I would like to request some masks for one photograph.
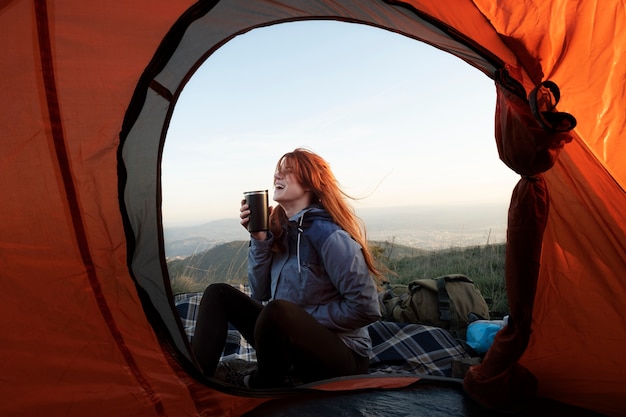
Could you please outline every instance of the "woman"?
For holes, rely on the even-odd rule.
[[[297,149],[282,156],[277,164],[274,179],[274,199],[278,204],[270,213],[270,231],[252,232],[248,256],[248,274],[251,291],[251,298],[227,284],[213,284],[206,289],[201,302],[192,347],[199,364],[206,375],[213,377],[226,340],[228,321],[232,324],[256,350],[258,367],[252,374],[245,377],[241,384],[253,388],[285,387],[293,378],[306,382],[341,376],[367,373],[371,343],[366,326],[380,318],[376,284],[373,278],[381,276],[368,249],[365,234],[328,165],[321,157],[305,149]],[[241,224],[247,228],[250,210],[243,200],[240,210]]]

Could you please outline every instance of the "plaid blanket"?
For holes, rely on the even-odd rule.
[[[182,323],[188,338],[191,342],[195,330],[197,310],[204,292],[197,292],[195,293],[187,293],[176,295],[174,299],[175,305],[181,318]],[[247,361],[256,361],[256,353],[253,347],[240,334],[229,322],[229,328],[226,342],[224,350],[222,354],[222,360],[232,360],[239,359]],[[240,285],[239,289],[249,295],[250,293],[248,286]]]
[[[452,337],[450,333],[440,328],[415,324],[411,324],[383,321],[378,321],[368,326],[373,348],[370,357],[370,373],[404,373],[408,372],[422,375],[443,376],[451,376],[452,368],[452,361],[470,357],[461,344]],[[197,309],[201,299],[202,292],[181,294],[177,295],[174,300],[187,336],[192,339],[195,328]],[[222,360],[229,360],[240,359],[248,361],[256,361],[255,351],[234,327],[229,326],[227,341],[223,353]],[[249,294],[247,286],[241,285],[240,290]]]
[[[470,358],[470,356],[460,344],[445,329],[417,324],[379,321],[368,326],[369,333],[372,340],[372,351],[370,355],[370,373],[382,373],[409,372],[423,375],[444,376],[450,377],[452,372],[452,361],[456,359]]]

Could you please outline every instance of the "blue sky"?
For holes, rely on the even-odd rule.
[[[456,57],[401,35],[360,25],[327,21],[289,23],[255,30],[235,38],[212,55],[193,76],[178,101],[167,136],[162,165],[164,224],[168,226],[197,224],[221,218],[237,217],[243,191],[271,188],[275,163],[281,155],[298,147],[306,147],[320,154],[329,162],[344,189],[359,200],[354,203],[355,208],[419,205],[507,204],[518,177],[498,159],[494,136],[495,89],[492,80]]]

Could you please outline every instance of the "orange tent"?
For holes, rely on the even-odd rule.
[[[626,293],[626,121],[626,10],[621,0],[576,0],[518,1],[464,0],[362,1],[290,0],[156,1],[112,0],[105,2],[0,0],[0,83],[4,96],[0,111],[2,139],[0,190],[5,197],[0,212],[2,339],[0,373],[0,415],[153,416],[240,415],[268,399],[235,392],[196,377],[187,342],[173,306],[164,259],[160,210],[160,157],[170,118],[180,92],[199,65],[233,37],[262,26],[307,19],[329,19],[378,26],[427,43],[459,57],[495,80],[498,96],[495,134],[502,160],[523,176],[512,198],[507,256],[507,282],[514,326],[508,334],[499,334],[484,363],[470,372],[464,384],[468,393],[486,406],[502,406],[516,399],[514,389],[612,415],[626,415],[626,333],[622,306]],[[558,112],[567,112],[578,120],[574,130],[553,121]],[[364,382],[346,381],[336,389],[353,388]],[[386,380],[373,385],[395,386],[406,382]],[[502,402],[485,394],[497,388]],[[526,98],[531,91],[539,92],[537,100]],[[545,107],[546,100],[559,107]]]

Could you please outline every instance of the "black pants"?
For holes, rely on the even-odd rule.
[[[284,300],[275,300],[265,306],[228,284],[212,284],[206,289],[200,304],[192,346],[193,351],[205,375],[213,376],[225,345],[229,321],[256,350],[258,370],[251,377],[251,386],[261,388],[277,387],[283,385],[286,375],[293,375],[306,382],[341,376],[368,373],[369,359],[358,354],[346,346],[336,334],[322,325],[299,306]]]

